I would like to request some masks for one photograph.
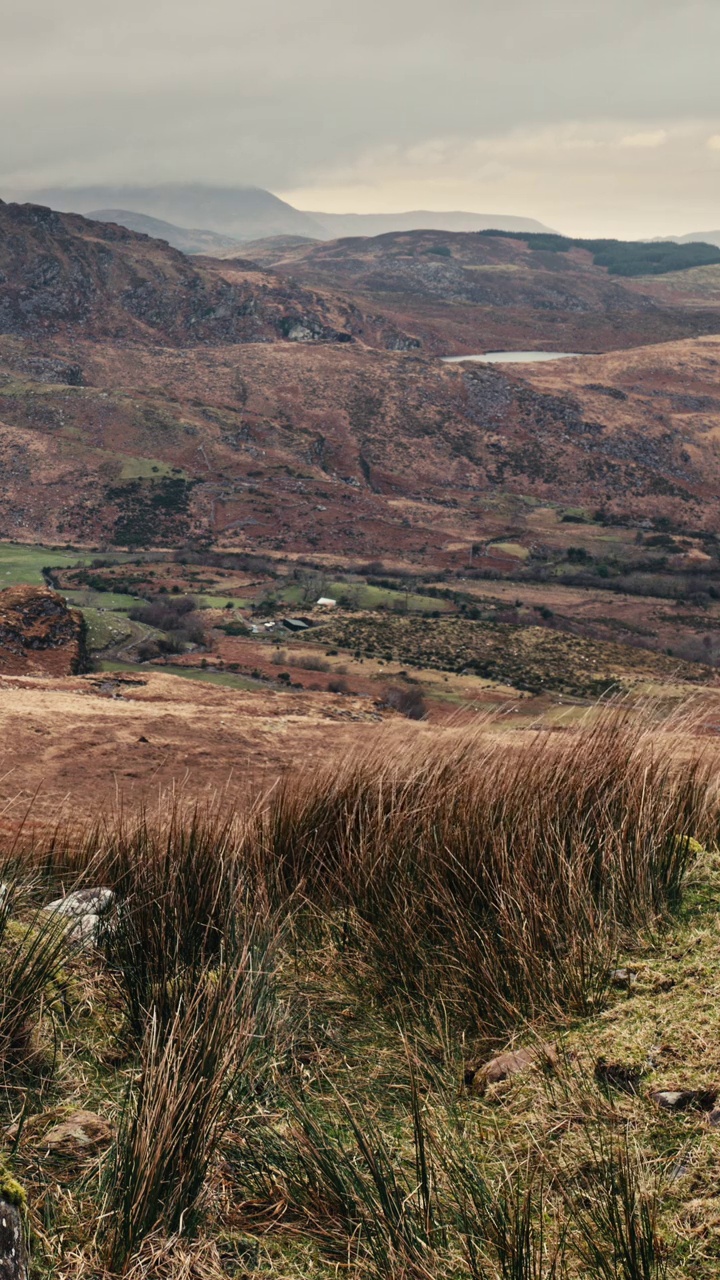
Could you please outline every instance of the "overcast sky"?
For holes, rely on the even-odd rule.
[[[0,195],[47,185],[187,180],[265,186],[303,208],[340,212],[451,209],[532,216],[572,234],[666,235],[720,227],[720,0],[347,0],[19,0],[0,0]]]

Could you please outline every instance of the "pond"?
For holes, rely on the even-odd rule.
[[[548,361],[571,358],[581,353],[554,352],[544,351],[499,351],[480,354],[443,357],[443,363],[457,363],[465,361],[487,363],[527,363]]]

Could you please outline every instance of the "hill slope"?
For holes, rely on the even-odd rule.
[[[651,296],[656,277],[628,281],[611,275],[589,250],[564,241],[567,251],[557,252],[558,237],[548,237],[550,248],[541,247],[546,237],[492,235],[454,232],[418,231],[316,243],[268,241],[252,246],[252,253],[275,271],[316,288],[331,288],[355,299],[364,308],[379,307],[401,327],[421,336],[427,349],[443,354],[499,349],[606,350],[720,331],[720,305],[713,309],[689,299],[677,308]]]
[[[167,244],[112,224],[106,224],[32,205],[0,204],[0,333],[25,334],[82,333],[95,338],[131,338],[143,342],[215,343],[290,340],[348,341],[361,329],[367,342],[375,331],[354,305],[267,274],[252,263],[236,264],[224,275],[191,261]],[[395,327],[388,327],[395,342]]]
[[[90,211],[87,216],[92,219],[104,223],[114,223],[133,231],[166,241],[172,247],[190,255],[218,252],[231,251],[239,252],[241,242],[228,236],[224,236],[212,231],[180,227],[156,218],[122,209],[102,209]]]
[[[491,228],[521,232],[547,232],[551,230],[535,219],[492,214],[483,214],[461,211],[437,211],[418,210],[391,214],[374,213],[360,214],[352,213],[342,214],[311,212],[308,216],[319,222],[331,238],[354,236],[375,236],[387,233],[427,229],[464,232],[475,232]]]

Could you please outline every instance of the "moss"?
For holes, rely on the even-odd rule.
[[[2,1162],[0,1162],[0,1198],[7,1203],[20,1207],[24,1206],[27,1201],[26,1193],[21,1185],[10,1173]]]

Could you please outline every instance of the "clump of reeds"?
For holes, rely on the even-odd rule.
[[[17,868],[9,866],[0,884],[0,1067],[10,1064],[17,1066],[33,1054],[33,1034],[45,1011],[51,1013],[61,997],[57,980],[72,950],[67,920],[57,915],[45,912],[33,902],[33,883],[19,877]]]
[[[139,1072],[128,1088],[118,1136],[106,1173],[107,1212],[111,1224],[108,1249],[112,1267],[120,1267],[144,1239],[160,1229],[169,1236],[193,1231],[208,1170],[223,1136],[242,1103],[252,1092],[260,1073],[272,1026],[273,1005],[268,956],[247,943],[241,950],[219,955],[218,962],[197,974],[194,993],[184,989],[171,1016],[152,1010],[148,1015],[141,1047]]]
[[[588,1132],[590,1158],[579,1171],[562,1170],[560,1177],[571,1216],[573,1233],[578,1253],[589,1273],[599,1280],[664,1280],[668,1267],[667,1249],[659,1234],[660,1202],[660,1187],[657,1173],[634,1145],[626,1126],[618,1133],[598,1127]]]
[[[707,776],[697,760],[673,760],[670,735],[649,735],[639,722],[612,708],[579,733],[549,743],[547,736],[527,746],[501,745],[489,734],[446,735],[411,744],[386,741],[374,752],[285,780],[256,817],[245,847],[279,902],[298,892],[312,905],[344,919],[343,945],[366,962],[365,972],[410,1009],[438,1002],[473,1029],[497,1035],[518,1021],[556,1010],[589,1011],[603,993],[622,932],[656,921],[677,903],[693,852],[690,837],[705,836],[710,821]]]
[[[116,910],[106,925],[104,945],[109,964],[119,977],[132,1030],[140,1036],[150,1015],[162,1022],[171,1020],[183,997],[192,996],[208,967],[241,949],[250,933],[257,939],[259,917],[263,914],[264,900],[244,876],[238,856],[235,822],[214,812],[173,808],[161,824],[151,825],[145,816],[131,826],[120,827],[105,841],[104,856],[116,894]]]

